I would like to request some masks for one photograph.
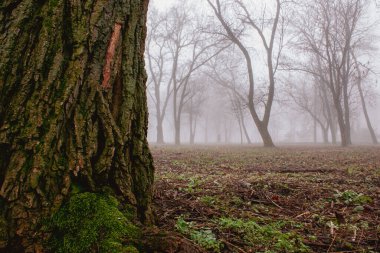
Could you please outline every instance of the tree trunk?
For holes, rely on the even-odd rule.
[[[275,147],[275,146],[272,139],[270,134],[268,130],[268,126],[264,126],[261,122],[261,124],[256,124],[258,125],[258,129],[263,141],[264,145],[264,147],[268,147],[270,148]]]
[[[242,127],[246,138],[248,144],[251,144],[252,143],[247,130],[244,119],[244,115],[241,109],[239,111],[240,114]]]
[[[177,119],[175,123],[175,145],[181,145],[181,137],[180,139],[181,133],[181,129],[180,125],[181,127],[180,119]]]
[[[164,140],[163,127],[163,123],[161,118],[157,123],[157,144],[164,144]]]
[[[195,137],[193,133],[193,120],[192,101],[189,102],[191,102],[190,106],[189,119],[189,139],[190,145],[193,145],[194,143],[194,139]]]
[[[243,133],[241,119],[239,115],[237,116],[238,120],[239,129],[240,137],[240,144],[243,145]]]
[[[330,130],[332,142],[333,145],[337,144],[337,124],[335,119],[333,117],[330,124]]]
[[[196,114],[194,118],[194,116],[191,116],[190,125],[190,144],[193,145],[195,144],[195,138],[197,127],[197,119],[198,121]],[[190,114],[193,115],[193,113]]]
[[[328,132],[329,128],[327,127],[325,128],[321,127],[321,128],[323,139],[324,144],[329,144],[329,139],[328,134],[329,136],[329,130]]]
[[[352,144],[351,135],[351,131],[350,114],[349,99],[348,90],[348,86],[347,82],[346,82],[343,88],[344,109],[344,113],[345,131],[345,136],[347,144],[347,145],[351,145]]]
[[[148,0],[72,1],[65,0],[47,1],[23,1],[3,0],[0,5],[0,177],[1,212],[8,224],[2,224],[1,229],[6,231],[8,239],[1,238],[0,246],[7,252],[35,252],[41,252],[42,241],[46,236],[41,229],[41,221],[59,209],[62,203],[70,198],[71,188],[80,185],[83,191],[96,192],[103,187],[110,187],[123,202],[134,206],[141,222],[149,224],[152,220],[151,205],[154,170],[146,138],[147,133],[146,78],[144,67],[144,41],[146,33],[145,23]]]
[[[373,144],[378,144],[378,141],[374,130],[371,123],[368,112],[367,107],[365,101],[365,99],[361,84],[361,77],[359,77],[358,84],[357,84],[360,96],[360,98],[364,115],[366,120],[367,126],[370,133]],[[360,73],[360,70],[359,71]]]

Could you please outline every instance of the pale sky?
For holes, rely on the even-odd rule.
[[[150,0],[150,4],[155,7],[161,10],[165,10],[165,9],[169,8],[178,0]],[[380,7],[377,8],[370,8],[370,13],[368,13],[368,15],[373,21],[377,20],[378,23],[379,21],[379,27],[380,27],[380,11]],[[375,68],[375,72],[379,73],[380,75],[380,52],[378,51],[371,59],[373,63],[376,63],[373,65]],[[377,43],[373,43],[379,48],[380,51],[380,29],[379,28],[377,34],[379,36],[379,40]],[[379,6],[380,6],[380,0],[373,0],[373,7],[375,7],[375,2],[378,2]],[[194,0],[192,1],[201,2],[206,0]],[[380,86],[378,86],[377,89],[380,93]],[[378,76],[378,79],[380,83],[380,76]]]

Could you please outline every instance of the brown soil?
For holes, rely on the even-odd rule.
[[[293,232],[302,237],[303,243],[309,247],[311,252],[380,252],[380,147],[356,147],[350,148],[328,147],[284,147],[272,149],[244,146],[246,147],[190,147],[156,146],[151,148],[155,161],[156,172],[155,195],[154,200],[158,226],[162,230],[176,232],[176,224],[179,217],[193,224],[198,229],[209,228],[222,244],[221,252],[264,252],[265,245],[252,245],[245,240],[243,234],[221,229],[216,220],[222,217],[247,220],[260,220],[262,224],[285,221],[289,224],[282,228],[283,232]],[[360,194],[368,200],[362,203],[336,195],[336,191]]]

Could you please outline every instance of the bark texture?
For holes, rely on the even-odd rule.
[[[143,57],[146,32],[146,15],[148,0],[89,0],[85,1],[67,0],[3,0],[0,4],[0,189],[2,218],[0,236],[0,249],[12,249],[15,253],[17,248],[22,252],[42,252],[41,243],[45,235],[40,231],[42,219],[50,216],[70,195],[71,189],[76,186],[87,191],[96,191],[104,187],[111,187],[120,198],[136,208],[139,221],[146,223],[151,222],[152,216],[150,208],[153,177],[153,165],[146,138],[147,131],[146,76]]]

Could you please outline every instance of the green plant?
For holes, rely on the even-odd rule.
[[[296,253],[309,252],[309,248],[303,244],[302,239],[300,236],[292,232],[282,232],[282,228],[285,226],[286,222],[276,222],[265,225],[260,225],[252,220],[248,220],[225,218],[220,218],[218,221],[219,226],[223,229],[228,230],[232,230],[233,232],[241,234],[246,242],[251,246],[254,246],[260,249],[260,252],[281,252]]]
[[[186,187],[187,188],[183,188],[181,189],[188,193],[194,193],[201,184],[203,182],[197,177],[191,177],[188,179],[188,183]]]
[[[372,202],[372,198],[368,196],[361,193],[357,193],[357,192],[351,190],[347,190],[343,192],[336,190],[335,194],[334,195],[334,200],[339,203],[339,202],[343,202],[344,204],[351,205],[349,204],[356,205],[361,205],[366,204]]]
[[[213,196],[205,195],[207,196],[203,196],[199,199],[201,203],[202,203],[208,206],[212,206],[218,203],[219,201],[219,199]]]
[[[140,237],[140,230],[128,220],[118,208],[119,204],[115,198],[107,195],[86,192],[84,193],[76,194],[71,197],[67,203],[54,214],[49,223],[49,228],[52,232],[52,236],[50,241],[50,245],[53,252],[64,253],[110,252],[137,252],[137,250],[133,251],[134,247],[130,245],[124,247],[123,243],[126,239],[130,242],[136,240]]]
[[[208,250],[210,250],[214,252],[220,252],[221,246],[222,248],[222,242],[218,241],[214,233],[209,229],[201,229],[199,230],[194,228],[194,223],[192,222],[187,222],[182,218],[184,217],[179,217],[176,224],[176,227],[179,232],[185,235],[190,237],[191,241],[192,240],[202,247]]]

